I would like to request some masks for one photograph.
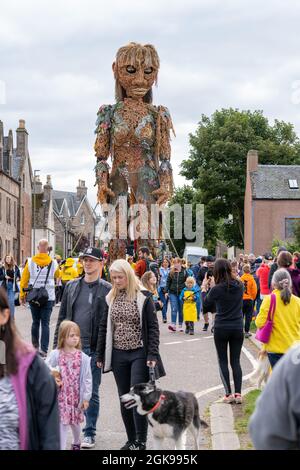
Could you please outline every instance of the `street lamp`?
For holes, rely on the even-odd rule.
[[[35,232],[36,226],[35,222],[36,212],[36,177],[38,172],[39,174],[40,170],[34,170],[34,183],[33,202],[33,249],[32,253],[34,254],[35,249]]]

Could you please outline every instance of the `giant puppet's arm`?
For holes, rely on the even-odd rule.
[[[97,158],[97,162],[95,167],[96,177],[96,183],[98,186],[98,191],[97,196],[99,204],[106,204],[108,196],[113,197],[114,195],[113,191],[109,187],[109,167],[107,160],[110,154],[111,128],[112,105],[104,105],[99,108],[97,115],[96,128],[95,132],[97,136],[94,147],[95,155]]]
[[[171,156],[170,133],[171,129],[175,135],[170,114],[167,108],[160,106],[158,109],[158,116],[156,126],[156,159],[160,162],[159,173],[160,187],[151,193],[158,197],[157,202],[158,204],[162,204],[166,202],[171,198],[173,191],[173,182],[172,167],[170,161]]]

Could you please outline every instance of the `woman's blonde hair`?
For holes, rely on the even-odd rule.
[[[292,282],[291,277],[288,271],[284,268],[280,268],[273,274],[272,281],[272,288],[274,289],[278,289],[280,292],[280,296],[282,300],[285,305],[289,304],[292,294]]]
[[[190,276],[188,277],[187,278],[185,282],[186,287],[189,282],[193,282],[193,286],[195,286],[196,282],[194,278],[195,277]]]
[[[119,273],[125,275],[127,280],[127,289],[126,287],[127,295],[127,299],[130,301],[136,300],[137,294],[141,289],[140,286],[139,281],[130,265],[125,259],[120,259],[113,262],[109,269],[110,275],[113,272]],[[116,298],[118,290],[114,285],[112,281],[112,288],[109,294],[109,298],[112,302]]]
[[[65,346],[65,341],[66,339],[69,335],[72,329],[74,329],[80,338],[80,329],[78,325],[74,321],[64,320],[60,325],[58,333],[58,344],[57,348],[62,350]],[[81,350],[81,340],[79,339],[78,345],[75,348]]]
[[[155,274],[151,271],[146,271],[141,278],[141,281],[144,287],[149,291],[153,293],[154,293],[156,289],[150,283],[150,278],[153,276],[151,275],[155,276]]]

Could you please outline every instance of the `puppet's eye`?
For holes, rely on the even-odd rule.
[[[130,65],[129,64],[126,68],[126,71],[131,74],[134,74],[136,72],[136,68],[134,66]]]
[[[144,72],[146,74],[151,74],[153,71],[153,67],[149,67],[145,69]]]

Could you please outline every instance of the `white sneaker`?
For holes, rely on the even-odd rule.
[[[90,436],[85,436],[81,444],[81,448],[84,448],[89,449],[95,447],[95,440],[94,438]]]

